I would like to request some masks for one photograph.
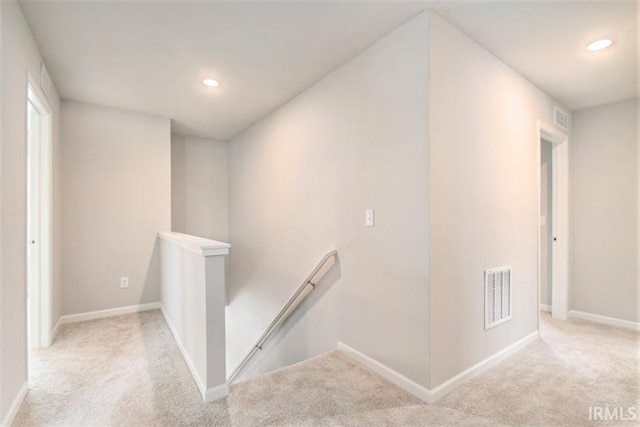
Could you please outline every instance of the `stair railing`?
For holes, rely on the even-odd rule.
[[[334,264],[337,258],[337,251],[333,250],[326,253],[301,285],[283,307],[280,311],[233,372],[228,377],[226,382],[230,384],[258,351],[262,349],[265,343],[299,305],[316,287],[319,282]]]

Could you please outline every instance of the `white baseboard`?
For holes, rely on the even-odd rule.
[[[206,395],[206,389],[205,384],[196,369],[194,364],[184,346],[179,336],[175,327],[166,312],[163,306],[161,306],[161,311],[168,327],[179,349],[182,354],[189,369],[193,377],[199,391],[205,401]]]
[[[489,357],[467,369],[452,377],[441,384],[430,390],[432,401],[431,403],[436,401],[443,397],[464,383],[477,376],[506,359],[518,351],[534,341],[539,337],[539,332],[535,331]]]
[[[356,361],[383,377],[427,403],[431,403],[430,390],[378,361],[339,341],[336,348],[341,351]]]
[[[341,342],[338,342],[337,348],[358,362],[422,400],[428,403],[434,403],[461,385],[502,361],[538,338],[539,332],[535,331],[513,344],[471,367],[456,375],[433,389],[429,389],[416,383],[403,375],[374,359],[352,348]]]
[[[160,302],[155,302],[153,303],[141,304],[97,311],[61,316],[57,324],[66,324],[85,321],[133,313],[156,309],[160,308]],[[56,327],[53,334],[57,333],[58,325]]]
[[[544,304],[540,304],[540,311],[551,313],[552,311],[552,306],[550,305]]]
[[[14,420],[28,391],[28,386],[27,382],[24,382],[15,398],[2,422],[1,427],[10,427]]]
[[[229,383],[225,383],[214,387],[210,388],[205,391],[204,398],[205,402],[211,402],[227,397],[229,394]]]
[[[62,325],[61,321],[62,315],[61,318],[59,318],[54,328],[53,329],[51,337],[51,343],[53,343],[60,329],[61,324]]]
[[[198,389],[202,397],[205,402],[211,402],[226,397],[229,393],[229,385],[226,383],[207,389],[204,381],[200,376],[195,366],[181,340],[174,325],[173,324],[162,305],[160,305],[161,312],[170,331],[190,371]]]
[[[576,318],[619,327],[627,329],[636,330],[640,330],[640,322],[636,322],[619,319],[595,314],[579,311],[573,310],[568,311],[568,318]]]

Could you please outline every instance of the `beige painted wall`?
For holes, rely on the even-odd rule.
[[[20,388],[27,381],[26,272],[26,146],[25,140],[26,116],[27,71],[38,81],[42,59],[18,4],[14,1],[1,1],[0,6],[0,49],[3,59],[0,74],[1,81],[0,168],[0,409],[0,423],[4,419]],[[60,173],[59,127],[60,119],[60,101],[54,89],[50,103],[53,113],[53,266],[53,325],[60,316],[60,206],[61,196],[59,179]]]
[[[74,102],[63,101],[62,115],[64,219],[63,226],[63,306],[65,315],[159,301],[160,271],[159,245],[156,241],[157,232],[171,228],[171,186],[170,121],[166,118]],[[129,288],[122,290],[119,286],[121,276],[129,276]]]
[[[538,207],[540,158],[537,125],[538,118],[552,124],[553,100],[436,14],[432,14],[430,22],[429,113],[429,183],[430,311],[431,387],[435,387],[450,378],[537,330],[538,310]],[[484,269],[508,265],[513,266],[513,316],[510,321],[488,330],[484,331]]]
[[[204,237],[220,241],[228,241],[228,158],[229,144],[225,142],[220,142],[199,138],[174,134],[171,138],[172,200],[172,225],[173,231]]]
[[[631,321],[640,322],[638,302],[638,163],[638,134],[639,108],[637,99],[574,112],[573,141],[570,160],[571,170],[572,302],[571,309]]]
[[[540,193],[541,197],[540,202],[540,216],[544,218],[544,224],[540,224],[540,301],[541,305],[546,305],[551,306],[552,302],[552,273],[553,227],[552,208],[553,204],[552,197],[553,193],[552,188],[552,161],[553,153],[552,143],[541,139],[541,160]]]
[[[428,379],[428,294],[427,127],[428,41],[427,14],[422,14],[379,40],[361,54],[234,139],[230,144],[230,305],[227,310],[228,366],[232,369],[326,251],[337,248],[339,262],[292,320],[248,369],[245,378],[334,349],[338,339],[425,386]],[[372,228],[364,227],[364,209],[375,208],[377,224]]]

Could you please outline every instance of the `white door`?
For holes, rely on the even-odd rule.
[[[51,321],[51,144],[52,138],[51,115],[45,98],[33,89],[34,85],[30,83],[28,87],[27,100],[27,119],[26,142],[27,166],[27,240],[26,244],[27,254],[27,306],[28,342],[30,350],[50,345],[52,332]]]
[[[39,215],[40,210],[39,203],[39,152],[38,148],[40,129],[40,117],[32,102],[28,99],[27,106],[28,110],[27,141],[27,268],[28,316],[29,348],[40,348],[40,317],[41,313],[40,306],[40,253],[39,248],[40,244],[39,227],[40,220]]]

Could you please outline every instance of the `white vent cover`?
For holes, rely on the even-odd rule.
[[[565,130],[568,130],[569,122],[568,114],[559,108],[558,107],[554,107],[554,124]]]
[[[510,266],[497,268],[485,270],[485,330],[511,319],[511,284],[512,270]]]
[[[40,87],[42,91],[48,99],[51,99],[52,82],[50,77],[45,67],[44,63],[41,63],[40,86]]]

